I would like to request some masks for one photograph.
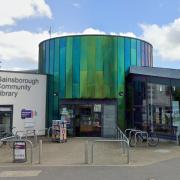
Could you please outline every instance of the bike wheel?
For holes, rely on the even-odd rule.
[[[8,144],[11,149],[13,148],[14,142],[10,141],[9,140]]]
[[[3,142],[1,140],[0,142],[0,147],[4,146],[3,145]]]
[[[148,144],[151,146],[157,146],[159,142],[159,138],[156,133],[152,132],[148,134]]]
[[[138,134],[136,137],[136,143],[135,140],[135,135],[133,135],[131,136],[129,141],[130,147],[134,147],[139,145],[142,144],[143,138],[141,137],[142,136]]]

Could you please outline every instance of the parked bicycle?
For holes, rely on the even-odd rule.
[[[5,142],[1,141],[2,139],[7,138],[9,137],[10,139],[10,137],[20,139],[20,135],[19,137],[15,132],[16,127],[12,127],[10,132],[2,131],[4,130],[0,131],[0,147],[3,147],[1,146],[8,144],[12,149],[13,147],[13,142],[12,142],[8,141],[10,142]]]
[[[137,130],[139,131],[134,131],[129,138],[129,142],[131,147],[133,147],[137,145],[137,146],[142,144],[143,143],[147,143],[147,145],[152,146],[157,146],[159,142],[159,138],[155,132],[149,131],[143,131]]]

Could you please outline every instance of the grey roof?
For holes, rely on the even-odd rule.
[[[129,73],[132,74],[143,75],[150,76],[161,77],[165,78],[180,79],[180,69],[171,69],[167,68],[151,67],[145,67],[131,66],[129,70]]]

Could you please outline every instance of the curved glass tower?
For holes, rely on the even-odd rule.
[[[60,105],[68,101],[72,104],[73,100],[78,104],[91,102],[91,104],[103,104],[104,101],[106,105],[111,101],[116,104],[117,114],[116,119],[121,128],[124,128],[126,124],[125,113],[125,83],[128,72],[130,66],[153,66],[152,49],[152,45],[142,40],[128,37],[105,35],[75,35],[71,36],[59,37],[46,40],[40,43],[39,48],[39,72],[44,73],[49,75],[47,94],[47,126],[50,126],[53,119],[59,118],[60,109]]]

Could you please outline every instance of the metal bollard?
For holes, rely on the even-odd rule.
[[[88,164],[89,163],[88,158],[88,141],[86,141],[85,144],[85,153],[84,151],[85,155],[84,153],[85,157],[85,164]]]
[[[91,151],[91,164],[93,164],[93,160],[94,152],[93,154],[94,146],[94,142],[92,142]]]
[[[39,140],[39,164],[43,163],[42,162],[42,140]]]

